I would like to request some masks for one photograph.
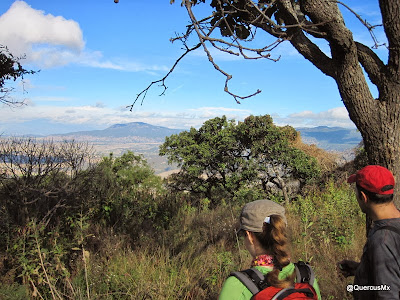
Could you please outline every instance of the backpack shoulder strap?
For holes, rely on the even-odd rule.
[[[233,276],[240,280],[250,291],[253,295],[257,293],[261,290],[265,288],[265,276],[258,270],[254,268],[250,268],[252,269],[248,269],[231,273],[230,276]]]
[[[400,229],[396,227],[388,225],[384,226],[378,227],[374,233],[379,230],[381,230],[386,229],[394,232],[400,235]]]
[[[302,261],[300,261],[296,263],[295,262],[296,282],[299,283],[308,283],[312,286],[313,286],[315,278],[315,274],[312,268],[309,264]]]

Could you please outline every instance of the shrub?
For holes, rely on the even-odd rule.
[[[305,197],[300,197],[287,207],[290,235],[292,239],[292,259],[296,260],[300,259],[311,262],[315,269],[321,289],[323,299],[351,299],[350,295],[346,294],[346,285],[350,283],[351,278],[347,279],[340,277],[336,268],[336,263],[344,258],[359,260],[366,235],[359,232],[365,232],[365,217],[362,213],[355,198],[354,191],[348,184],[336,184],[330,179],[321,190],[315,187]]]

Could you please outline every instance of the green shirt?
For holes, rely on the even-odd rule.
[[[218,300],[250,300],[253,295],[245,286],[240,280],[233,276],[228,277],[223,286],[220,294]],[[291,263],[283,268],[279,275],[279,279],[283,279],[287,277],[292,274],[295,270],[295,264]],[[255,268],[265,275],[269,273],[272,269],[271,268],[256,266]],[[318,284],[315,278],[313,286],[317,294],[319,300],[321,300],[320,292]]]

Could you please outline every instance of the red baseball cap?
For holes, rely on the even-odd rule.
[[[357,173],[350,176],[347,181],[348,183],[352,183],[356,182],[360,186],[370,192],[377,194],[385,195],[389,194],[393,194],[393,190],[395,183],[394,177],[391,172],[387,169],[381,166],[377,165],[369,165],[358,171]]]

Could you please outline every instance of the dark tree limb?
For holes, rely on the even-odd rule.
[[[381,85],[383,79],[382,76],[385,72],[386,66],[376,54],[368,47],[360,43],[356,42],[357,49],[358,53],[358,57],[359,61],[368,75],[372,83],[376,85],[379,88]]]
[[[366,20],[362,19],[360,15],[358,14],[346,4],[340,1],[335,0],[333,1],[343,6],[353,14],[368,30],[370,34],[370,35],[374,42],[374,46],[371,48],[378,48],[379,46],[386,45],[384,44],[380,44],[374,33],[374,29],[379,26],[382,26],[382,24],[376,25],[372,25],[368,22]]]
[[[388,65],[389,75],[390,79],[396,81],[398,85],[400,82],[400,34],[399,36],[400,28],[400,22],[398,5],[398,1],[379,0],[379,5],[381,10],[384,29],[388,40],[388,46],[389,54]]]
[[[149,84],[147,88],[146,88],[138,94],[134,101],[132,105],[127,106],[128,109],[129,107],[131,112],[132,111],[134,106],[140,97],[142,96],[141,102],[141,106],[149,90],[154,84],[161,83],[161,85],[164,89],[160,96],[165,94],[166,89],[167,91],[167,86],[165,85],[165,81],[168,77],[174,70],[180,61],[182,59],[189,53],[197,49],[201,46],[201,42],[195,46],[191,48],[186,47],[186,51],[177,59],[172,67],[166,75],[162,78],[158,80],[154,81]]]
[[[139,99],[141,99],[141,106],[149,90],[154,84],[160,83],[163,88],[161,95],[165,94],[167,87],[165,83],[166,78],[170,75],[182,58],[190,52],[202,47],[209,61],[215,69],[225,77],[224,91],[233,97],[238,104],[243,99],[255,96],[261,92],[260,90],[246,96],[240,96],[230,91],[229,85],[232,75],[227,72],[216,63],[208,47],[213,47],[222,52],[248,59],[255,59],[266,58],[277,62],[280,58],[272,58],[270,52],[284,41],[288,40],[300,54],[325,74],[336,80],[338,71],[338,62],[344,59],[353,59],[358,50],[360,61],[374,83],[379,82],[379,70],[383,67],[371,50],[361,44],[355,45],[350,31],[345,27],[343,19],[338,8],[338,4],[342,5],[358,18],[368,30],[374,42],[375,47],[380,46],[373,31],[378,25],[371,25],[353,10],[341,1],[334,0],[318,1],[314,0],[290,1],[269,1],[260,3],[256,1],[248,0],[236,2],[232,1],[215,0],[213,6],[215,10],[211,15],[198,20],[193,12],[192,7],[201,3],[197,1],[183,0],[181,5],[186,8],[191,22],[187,27],[186,33],[171,40],[172,42],[179,40],[184,44],[186,51],[178,58],[173,66],[163,78],[152,82],[142,91],[138,94],[132,105],[127,106],[131,111]],[[278,39],[276,41],[260,48],[254,48],[246,46],[242,43],[254,40],[257,28],[261,29]],[[306,34],[319,38],[327,40],[331,48],[332,58],[326,55]],[[188,37],[195,33],[199,39],[199,43],[191,48],[186,45]],[[249,29],[247,36],[241,36],[237,31],[238,26],[244,26]],[[237,19],[238,14],[246,14],[247,19],[231,22]],[[222,37],[215,37],[215,29],[221,29]]]

